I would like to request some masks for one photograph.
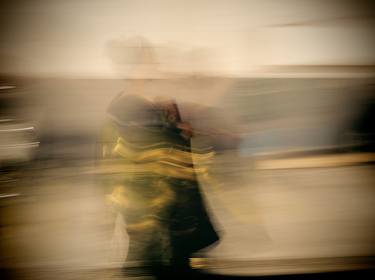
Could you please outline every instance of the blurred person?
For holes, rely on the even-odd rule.
[[[189,259],[194,253],[219,241],[219,236],[212,223],[206,209],[204,200],[200,192],[197,176],[204,175],[207,171],[205,164],[210,161],[214,153],[211,148],[192,149],[191,142],[193,131],[192,126],[181,118],[179,108],[174,100],[166,97],[148,98],[144,96],[142,70],[146,69],[145,78],[155,70],[155,59],[151,46],[143,39],[138,37],[129,40],[136,45],[129,49],[135,55],[130,57],[132,62],[137,61],[134,66],[133,79],[130,88],[119,94],[108,107],[108,120],[103,129],[101,140],[102,145],[101,152],[104,159],[110,159],[111,165],[119,167],[120,176],[112,182],[116,187],[108,198],[124,218],[129,239],[129,245],[126,260],[128,264],[134,262],[138,265],[125,268],[126,275],[131,276],[147,275],[161,277],[168,275],[189,278],[190,272]]]

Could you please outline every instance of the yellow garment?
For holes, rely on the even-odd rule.
[[[125,141],[122,137],[119,137],[117,143],[114,148],[114,152],[129,160],[136,162],[163,161],[179,162],[185,164],[192,164],[192,158],[194,158],[194,163],[199,164],[206,164],[210,162],[214,156],[214,152],[201,153],[195,152],[189,152],[180,150],[172,147],[170,148],[156,148],[152,149],[152,146],[139,148],[137,149],[146,149],[145,151],[141,151],[134,149],[134,145],[131,145]]]
[[[204,166],[211,162],[214,152],[201,153],[193,153],[173,148],[160,148],[141,151],[133,149],[130,144],[126,142],[123,138],[119,137],[117,143],[113,149],[113,153],[118,155],[127,160],[126,171],[128,173],[154,173],[160,175],[183,179],[194,180],[196,179],[196,175],[201,175],[207,173],[208,169]],[[134,164],[129,164],[130,161]]]

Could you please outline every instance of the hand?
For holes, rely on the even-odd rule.
[[[186,139],[188,140],[189,139],[193,136],[193,129],[190,123],[185,122],[181,122],[177,124],[177,128],[181,129],[181,131],[180,135]]]

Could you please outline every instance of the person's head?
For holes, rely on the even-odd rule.
[[[126,38],[112,40],[108,43],[107,52],[116,70],[122,77],[127,78],[145,79],[154,78],[159,75],[158,70],[158,61],[156,57],[155,49],[149,41],[143,37],[139,36],[135,36]]]

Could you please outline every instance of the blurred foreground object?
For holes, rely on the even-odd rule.
[[[36,141],[36,135],[34,127],[17,112],[22,105],[22,100],[17,92],[17,88],[14,86],[4,85],[0,85],[0,170],[2,178],[11,178],[12,171],[17,171],[20,167],[22,165],[31,161],[35,154],[35,149],[39,146],[39,142]]]

